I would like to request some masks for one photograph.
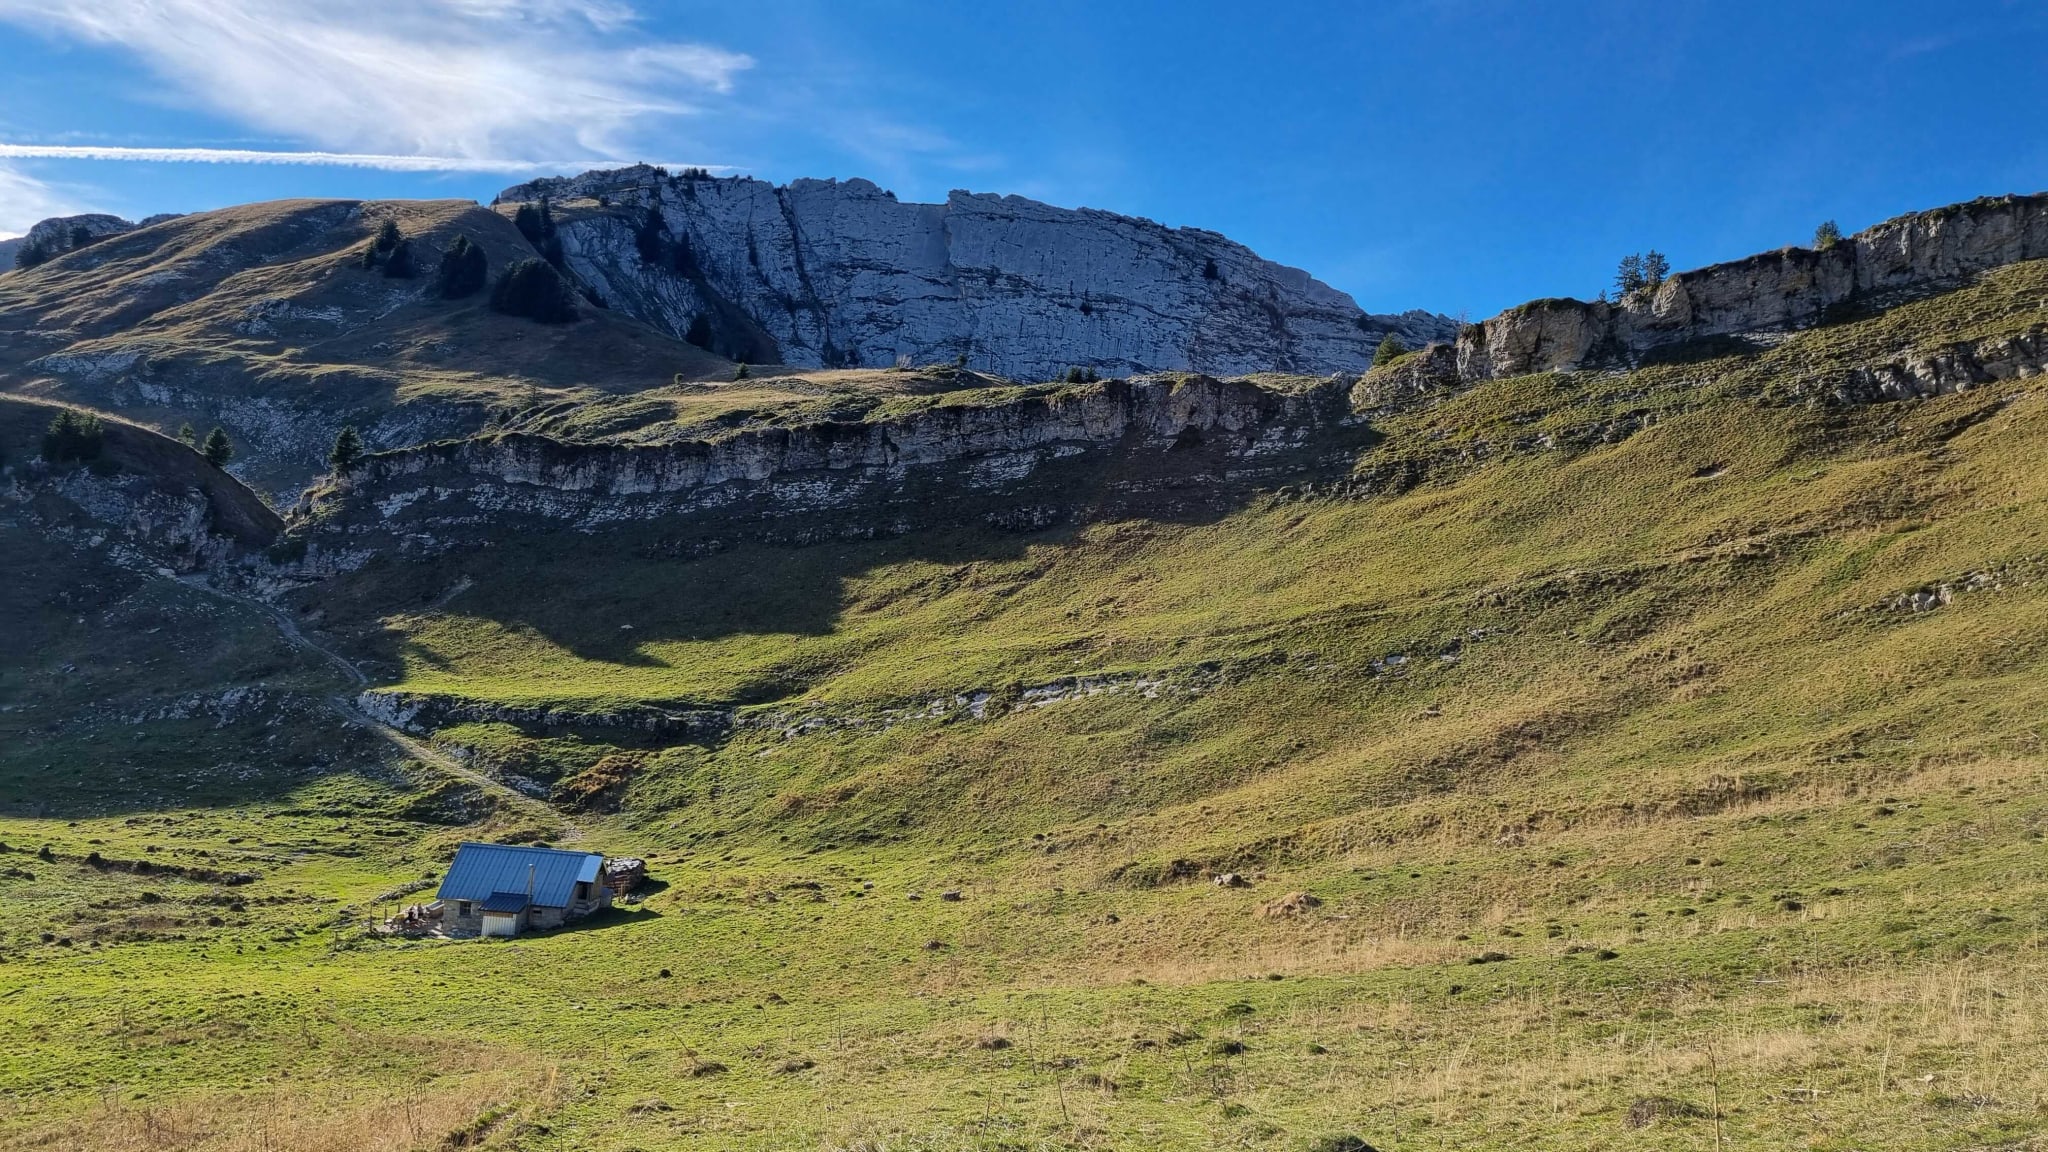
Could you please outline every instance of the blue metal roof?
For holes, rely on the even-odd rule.
[[[602,866],[602,855],[534,847],[462,842],[436,894],[440,900],[488,901],[494,894],[514,893],[526,895],[531,877],[532,904],[539,907],[567,907],[572,901],[575,883],[596,881]]]
[[[528,901],[523,892],[498,892],[492,894],[481,903],[480,907],[483,912],[500,913],[516,913],[524,911],[528,906]]]

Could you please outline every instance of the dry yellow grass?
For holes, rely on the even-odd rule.
[[[517,1054],[482,1060],[465,1051],[456,1057],[462,1068],[421,1083],[395,1083],[382,1087],[309,1083],[280,1083],[243,1092],[190,1094],[165,1100],[135,1100],[111,1092],[101,1105],[52,1126],[34,1128],[5,1144],[13,1149],[73,1152],[399,1152],[466,1147],[505,1137],[527,1119],[559,1105],[568,1089],[557,1068]]]

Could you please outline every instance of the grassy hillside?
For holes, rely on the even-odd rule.
[[[590,928],[501,944],[390,944],[361,934],[360,917],[445,863],[463,804],[374,755],[240,793],[31,811],[0,820],[0,897],[16,910],[0,959],[0,1141],[24,1147],[601,1149],[1250,1148],[1722,1148],[1902,1149],[2047,1147],[2048,809],[2041,717],[2048,714],[2048,390],[2037,375],[1920,402],[1846,406],[1822,400],[1855,366],[1956,341],[2039,330],[2048,268],[2018,266],[1963,290],[1740,354],[1617,374],[1502,380],[1388,420],[1356,471],[1198,523],[1114,520],[1036,536],[964,532],[657,561],[631,535],[521,539],[421,566],[388,563],[297,593],[291,608],[397,689],[468,706],[573,704],[583,719],[554,729],[478,718],[437,733],[470,764],[547,790],[575,844],[650,858],[658,890]],[[645,702],[734,708],[741,725],[726,736],[659,740],[603,716]],[[149,886],[84,859],[262,860],[247,887],[180,875]]]
[[[602,309],[586,306],[575,324],[542,325],[492,312],[487,290],[457,301],[440,300],[434,287],[440,253],[461,234],[484,249],[492,274],[537,253],[505,218],[465,201],[374,202],[303,200],[255,204],[184,216],[102,241],[0,280],[0,387],[111,409],[168,433],[184,422],[224,425],[244,450],[237,472],[260,488],[287,498],[322,468],[325,449],[342,423],[358,423],[380,447],[472,431],[498,412],[666,386],[674,379],[730,375],[727,362]],[[398,280],[359,266],[359,257],[388,220],[412,240],[417,276]]]
[[[569,439],[665,439],[763,422],[858,418],[893,397],[986,387],[1004,382],[953,369],[784,371],[756,366],[743,381],[729,361],[587,302],[576,323],[544,326],[491,311],[486,290],[459,300],[441,300],[434,285],[440,254],[461,235],[483,248],[492,274],[538,254],[505,215],[465,201],[371,201],[298,200],[254,204],[184,216],[116,236],[0,279],[0,389],[101,408],[170,434],[183,424],[224,426],[241,449],[233,471],[284,507],[324,468],[325,453],[340,425],[354,422],[376,448],[391,448],[498,426],[544,432]],[[402,280],[361,265],[360,256],[389,220],[411,241],[418,275]]]

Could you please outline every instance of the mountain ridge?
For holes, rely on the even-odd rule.
[[[1076,365],[1115,375],[1184,370],[1223,376],[1265,371],[1323,374],[1361,371],[1390,332],[1412,347],[1454,333],[1450,319],[1421,312],[1376,317],[1306,272],[1274,263],[1212,230],[1177,228],[1097,209],[1062,209],[1020,196],[954,191],[940,204],[906,203],[866,179],[770,182],[637,166],[527,182],[502,191],[493,203],[502,210],[549,200],[565,265],[606,300],[681,339],[703,324],[706,339],[733,357],[808,367],[884,366],[952,361],[1020,380],[1047,380]],[[740,332],[735,312],[751,325]]]
[[[1675,274],[1613,302],[1552,298],[1531,301],[1461,330],[1455,345],[1456,375],[1469,381],[1534,372],[1632,366],[1650,355],[1717,338],[1740,342],[1808,327],[1849,310],[1875,308],[1936,289],[1955,286],[1973,274],[2048,255],[2048,193],[1983,197],[1890,218],[1820,249],[1790,246]]]
[[[500,265],[540,254],[505,215],[450,202],[254,209],[135,230],[0,280],[0,372],[55,353],[80,362],[9,378],[38,399],[0,398],[0,633],[0,864],[0,1032],[10,1039],[0,1143],[116,1151],[163,1139],[224,1147],[476,1146],[661,1149],[950,1147],[1261,1148],[2022,1147],[2048,1134],[2045,1028],[2048,662],[2048,259],[2029,259],[1883,295],[1758,342],[1709,340],[1635,362],[1461,381],[1450,344],[1353,376],[1150,376],[1024,385],[950,366],[749,372],[610,311],[549,327],[425,298],[358,261],[387,217],[429,252],[466,235]],[[368,457],[320,480],[269,548],[261,530],[190,571],[149,539],[210,544],[205,487],[262,508],[188,447],[136,429],[150,453],[58,467],[33,458],[54,401],[123,403],[168,384],[303,421],[268,425],[301,458],[341,419],[450,405],[462,419],[381,427]],[[556,844],[645,861],[652,881],[604,919],[499,945],[417,938],[383,914],[421,900],[461,840]]]
[[[537,242],[514,226],[518,199],[485,210],[467,202],[290,201],[130,223],[113,217],[64,217],[37,225],[53,246],[87,233],[87,246],[58,250],[44,266],[0,274],[0,387],[127,414],[168,433],[182,423],[223,425],[245,450],[231,467],[285,506],[324,469],[325,449],[343,423],[357,424],[372,449],[393,449],[516,423],[578,424],[577,440],[648,428],[678,380],[708,387],[674,402],[677,435],[702,411],[721,421],[738,405],[780,423],[804,407],[831,414],[908,384],[938,392],[1000,382],[1000,377],[931,369],[954,345],[918,344],[927,366],[905,377],[884,369],[793,368],[745,402],[739,389],[709,387],[734,372],[731,361],[677,337],[706,306],[720,319],[699,340],[743,357],[778,340],[753,317],[762,301],[719,291],[736,269],[792,267],[824,241],[784,239],[781,257],[763,242],[835,205],[864,219],[916,224],[873,243],[901,248],[948,205],[903,205],[867,181],[764,184],[632,168],[514,186],[507,196],[562,192],[551,235]],[[1617,303],[1535,300],[1451,335],[1433,320],[1403,342],[1442,341],[1401,361],[1399,374],[1354,370],[1385,403],[1403,403],[1517,372],[1613,367],[1705,352],[1712,340],[1758,348],[1804,326],[1956,284],[1966,277],[2048,250],[2048,197],[2006,195],[1907,214],[1846,238],[1826,252],[1789,248],[1683,272]],[[425,278],[394,280],[361,268],[357,255],[383,220],[403,222],[426,265],[459,233],[486,247],[493,271],[556,249],[594,301],[575,324],[542,327],[490,313],[482,299],[436,301]],[[1277,269],[1209,231],[1163,227],[1094,210],[1052,210],[1020,198],[961,194],[950,202],[973,214],[1052,213],[1029,228],[1131,228],[1148,245],[1189,244],[1167,282],[1211,294],[1199,253],[1223,252],[1218,278],[1229,286],[1243,267]],[[2012,375],[2040,359],[2022,332],[1987,345],[1924,350],[1869,369],[1856,388],[1901,396]],[[1016,290],[1115,342],[1162,319],[1048,296],[1026,278]],[[1128,364],[1157,357],[1061,344],[1071,329],[1052,325],[1015,334],[1045,365]],[[712,243],[694,212],[756,201],[768,233],[747,226]],[[1264,313],[1251,362],[1267,368],[1291,357],[1282,323]],[[863,306],[915,314],[919,306],[888,295],[901,280],[930,284],[889,263]],[[1347,363],[1368,356],[1382,335],[1336,324]],[[1323,305],[1356,307],[1297,270],[1279,269]],[[772,291],[765,298],[790,324],[810,312]],[[958,278],[948,251],[933,250],[929,266]],[[803,262],[801,279],[818,291],[827,271]]]

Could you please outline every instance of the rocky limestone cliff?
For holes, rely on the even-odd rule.
[[[0,470],[0,522],[32,525],[44,536],[79,548],[101,550],[119,566],[162,573],[182,573],[221,567],[254,554],[274,542],[283,522],[254,493],[203,461],[190,447],[148,430],[116,420],[104,420],[100,453],[88,464],[50,464],[28,450],[60,407],[35,401],[0,396],[0,444],[9,449]]]
[[[47,218],[34,224],[26,235],[0,241],[0,273],[13,270],[21,250],[32,247],[39,251],[44,259],[93,243],[108,236],[133,231],[138,225],[116,216],[101,214],[85,214],[75,216]]]
[[[565,265],[610,306],[733,358],[809,368],[944,362],[964,355],[973,367],[1021,380],[1050,380],[1070,366],[1092,366],[1106,375],[1188,370],[1223,376],[1273,370],[1317,374],[1363,371],[1384,335],[1397,332],[1410,348],[1453,336],[1451,321],[1428,313],[1368,316],[1349,297],[1294,268],[1277,265],[1215,233],[1090,210],[1061,209],[1019,197],[955,191],[941,204],[904,203],[867,180],[801,180],[779,187],[756,179],[677,175],[645,166],[523,183],[500,194],[498,205],[552,201]]]
[[[747,430],[719,439],[657,445],[577,444],[517,433],[433,444],[369,456],[338,483],[314,494],[296,518],[314,569],[346,568],[382,549],[427,553],[482,543],[525,527],[592,532],[659,522],[686,526],[693,542],[674,545],[685,552],[740,538],[795,542],[893,533],[944,522],[978,521],[1027,530],[1065,521],[1084,508],[1148,494],[1180,509],[1205,502],[1204,492],[1355,450],[1358,433],[1341,381],[1290,391],[1193,375],[1033,388],[976,403],[938,403],[888,419]],[[1120,472],[1115,466],[1136,456],[1143,464]]]
[[[1671,276],[1653,291],[1640,291],[1614,303],[1551,298],[1527,303],[1460,332],[1456,345],[1457,375],[1467,381],[1549,371],[1628,366],[1674,346],[1719,338],[1735,340],[1803,328],[1850,310],[1885,305],[1919,293],[1957,285],[1975,273],[2024,260],[2048,258],[2048,194],[1985,198],[1887,220],[1823,250],[1792,247]]]
[[[1961,341],[1929,348],[1908,350],[1893,358],[1854,367],[1833,393],[1833,399],[1849,404],[1921,398],[1955,393],[1988,383],[2042,376],[2048,369],[2048,326],[2036,326],[2028,331],[1973,341]]]
[[[50,218],[37,222],[24,237],[20,238],[18,246],[39,246],[47,255],[55,255],[87,246],[110,236],[120,235],[157,223],[178,218],[178,214],[168,213],[154,215],[136,223],[110,214],[90,213],[71,216]],[[12,267],[11,257],[7,266]]]
[[[508,220],[469,201],[296,200],[220,209],[110,232],[83,249],[62,252],[33,270],[0,276],[0,391],[56,397],[172,432],[184,425],[224,428],[237,448],[229,470],[286,505],[326,469],[325,457],[340,427],[353,424],[373,448],[389,448],[475,433],[498,405],[527,402],[528,395],[619,393],[668,385],[677,373],[731,372],[724,362],[618,315],[589,308],[577,323],[545,326],[491,311],[485,290],[454,300],[441,297],[433,273],[442,252],[458,235],[483,249],[494,271],[536,254]],[[362,249],[386,222],[397,224],[411,245],[420,274],[406,279],[362,267]],[[61,219],[44,230],[65,233]]]

